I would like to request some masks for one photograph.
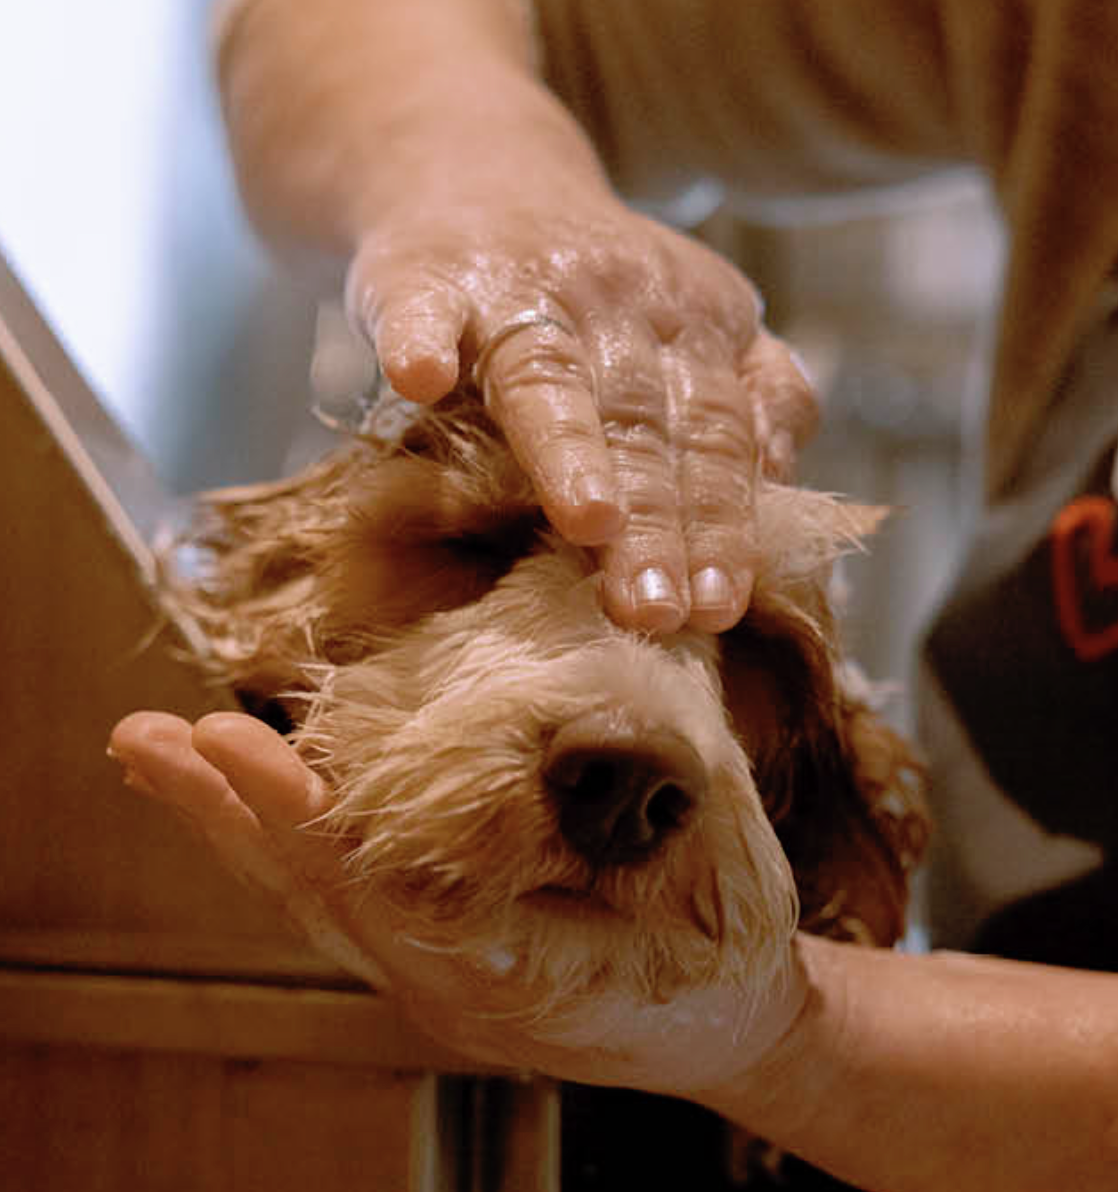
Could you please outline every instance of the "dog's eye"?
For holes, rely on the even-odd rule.
[[[487,524],[476,524],[416,548],[418,556],[429,561],[432,575],[439,574],[448,585],[438,603],[443,608],[459,606],[481,597],[515,566],[518,561],[534,549],[543,523],[538,511],[532,510],[517,516],[482,518]]]
[[[365,638],[381,630],[406,626],[432,613],[461,607],[483,597],[534,545],[543,521],[538,509],[461,508],[448,517],[445,506],[421,518],[417,504],[411,502],[404,516],[387,517],[381,508],[375,517],[353,519],[336,535],[323,559],[320,590],[327,610],[323,648],[334,662],[346,660]]]
[[[442,538],[441,545],[465,562],[500,576],[509,570],[517,560],[532,550],[543,525],[542,517],[537,510],[524,511],[513,517],[495,518],[491,524],[469,528]]]

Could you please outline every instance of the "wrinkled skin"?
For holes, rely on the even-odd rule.
[[[762,327],[755,289],[730,263],[703,245],[627,208],[604,189],[533,178],[495,208],[492,190],[471,207],[469,192],[432,190],[415,204],[396,207],[362,238],[348,277],[349,316],[374,344],[382,369],[401,396],[424,403],[442,398],[482,352],[485,396],[556,529],[571,542],[600,548],[606,610],[623,626],[664,632],[687,624],[718,633],[737,623],[749,602],[753,572],[749,526],[752,490],[758,470],[786,478],[796,447],[812,430],[817,410],[811,389],[792,353]],[[550,321],[500,334],[527,312],[536,312]]]
[[[300,827],[323,813],[329,797],[318,779],[277,734],[257,720],[234,712],[206,716],[196,726],[164,713],[141,712],[124,719],[113,732],[111,747],[133,789],[183,811],[226,867],[265,894],[311,940],[358,974],[381,984],[378,969],[415,1023],[441,1042],[475,1060],[543,1071],[555,1076],[589,1083],[625,1085],[679,1094],[737,1080],[785,1034],[802,1005],[805,987],[800,971],[767,998],[751,1024],[740,1022],[739,993],[718,987],[695,991],[662,1005],[635,1004],[606,996],[589,999],[562,1021],[522,1018],[517,1011],[535,999],[514,982],[408,943],[406,923],[397,909],[375,902],[363,886],[354,887],[344,861],[349,842]]]

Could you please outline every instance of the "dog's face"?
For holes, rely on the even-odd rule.
[[[759,565],[752,608],[740,627],[718,638],[689,630],[658,640],[616,627],[601,610],[593,557],[549,532],[520,469],[475,402],[425,417],[400,453],[386,459],[359,443],[291,482],[216,495],[204,539],[216,564],[211,579],[183,596],[209,632],[219,669],[255,700],[278,700],[294,725],[297,745],[338,795],[330,826],[353,841],[352,873],[405,911],[412,935],[429,947],[458,954],[496,977],[512,972],[540,989],[540,1012],[608,986],[659,999],[687,986],[728,979],[758,991],[777,975],[796,924],[885,943],[901,931],[906,877],[922,846],[923,826],[911,762],[902,745],[844,686],[824,589],[831,560],[876,520],[875,514],[802,491],[763,485],[755,512]]]

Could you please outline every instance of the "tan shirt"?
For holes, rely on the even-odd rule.
[[[988,172],[1002,205],[1011,238],[988,430],[987,487],[994,499],[1007,493],[1040,422],[1052,411],[1059,379],[1092,311],[1100,284],[1118,259],[1118,4],[1110,0],[535,0],[545,76],[590,132],[623,192],[661,198],[698,177],[716,178],[733,193],[774,198],[894,184],[949,165],[974,164]]]

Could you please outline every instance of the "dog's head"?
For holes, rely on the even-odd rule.
[[[826,583],[834,557],[871,529],[879,514],[824,495],[763,483],[753,519],[759,559],[753,602],[741,625],[719,637],[688,630],[657,640],[616,627],[601,611],[594,557],[550,532],[524,475],[478,403],[462,400],[422,416],[398,452],[386,457],[359,440],[291,481],[212,495],[197,539],[213,562],[210,575],[177,591],[208,633],[215,666],[254,706],[286,717],[298,747],[338,796],[330,826],[352,840],[353,876],[401,906],[425,946],[457,952],[497,976],[512,970],[541,989],[541,1009],[612,984],[655,999],[687,986],[728,978],[756,991],[778,972],[794,927],[886,944],[902,932],[908,875],[922,849],[925,829],[916,767],[906,748],[856,692],[838,652]]]

